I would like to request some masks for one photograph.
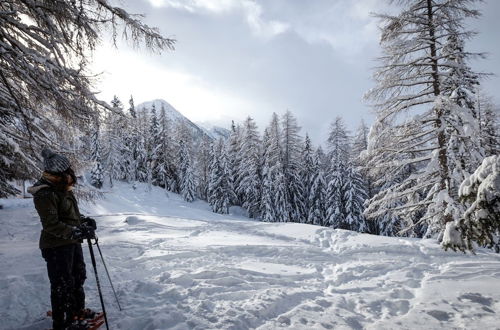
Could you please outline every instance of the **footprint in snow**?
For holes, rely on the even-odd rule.
[[[486,306],[490,306],[494,303],[492,298],[482,296],[480,293],[467,293],[460,295],[458,298],[459,301],[466,300]]]
[[[448,312],[437,310],[433,310],[425,312],[429,315],[440,321],[449,321],[453,316],[453,314]]]

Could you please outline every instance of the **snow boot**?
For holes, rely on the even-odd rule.
[[[88,308],[86,308],[82,310],[77,314],[78,319],[82,320],[86,319],[87,320],[91,320],[95,318],[99,313]]]

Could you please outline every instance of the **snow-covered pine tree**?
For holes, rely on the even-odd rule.
[[[296,119],[291,112],[287,110],[283,116],[281,121],[282,127],[282,134],[281,138],[282,150],[283,173],[285,181],[286,195],[290,205],[289,216],[290,221],[297,222],[305,222],[307,219],[307,214],[304,201],[306,198],[304,190],[304,183],[301,178],[300,174],[301,168],[301,153],[303,148],[301,139],[299,135],[300,128],[297,123]]]
[[[106,130],[106,134],[105,138],[106,144],[106,169],[111,187],[114,180],[125,180],[129,172],[127,166],[130,153],[125,142],[124,136],[126,124],[126,119],[123,110],[123,105],[117,96],[114,96],[113,100],[111,101],[112,109],[107,115],[105,122]]]
[[[366,185],[361,174],[358,171],[356,167],[352,162],[346,167],[343,191],[343,199],[345,203],[345,221],[347,229],[359,232],[366,232],[368,228],[363,215],[364,208],[363,203],[367,198]]]
[[[259,216],[260,205],[259,204],[261,191],[260,164],[260,143],[261,143],[255,122],[251,117],[248,117],[243,124],[239,154],[239,167],[237,176],[239,179],[238,185],[236,188],[236,193],[241,197],[242,205],[248,212],[249,217],[254,218]]]
[[[217,213],[217,203],[218,201],[217,190],[220,177],[222,176],[220,168],[220,155],[217,143],[212,142],[210,148],[210,153],[209,151],[210,159],[209,172],[208,176],[207,189],[207,201],[211,207],[213,212]]]
[[[264,208],[270,207],[274,208],[272,214],[266,215],[264,219],[267,221],[280,222],[290,222],[290,209],[291,207],[287,193],[286,179],[283,170],[283,152],[281,143],[282,139],[279,119],[276,113],[273,113],[271,123],[267,129],[268,133],[268,139],[266,142],[265,160],[266,176],[264,180],[264,183],[269,191],[265,193],[271,198],[272,204]]]
[[[188,145],[184,140],[179,140],[179,161],[180,189],[180,193],[184,200],[188,202],[192,202],[195,200],[196,188],[196,179],[194,175],[194,172]]]
[[[443,245],[446,250],[448,248],[474,251],[474,242],[480,246],[484,246],[495,249],[498,254],[500,251],[500,223],[499,219],[500,209],[500,155],[494,155],[484,159],[482,163],[473,174],[468,177],[461,185],[459,191],[460,199],[468,206],[460,220],[456,223],[452,222],[447,223],[446,229],[444,234]]]
[[[208,189],[208,201],[215,213],[227,214],[229,210],[231,195],[233,192],[230,186],[230,182],[228,172],[228,166],[227,153],[224,141],[220,138],[212,144],[210,169]]]
[[[339,168],[332,166],[327,176],[327,183],[325,200],[326,204],[326,215],[324,225],[335,228],[348,229],[345,219],[345,213],[344,209],[345,205],[343,200],[344,194],[343,195],[344,179]]]
[[[136,149],[137,153],[136,158],[137,180],[141,182],[147,182],[148,180],[147,174],[148,170],[148,165],[147,163],[149,155],[148,154],[149,130],[149,122],[146,110],[137,112],[137,117],[135,121],[135,126],[137,134],[137,147]]]
[[[91,185],[99,189],[102,188],[104,181],[104,176],[101,156],[99,131],[99,127],[98,123],[97,123],[91,139],[92,146],[91,153],[91,161],[93,162],[93,166],[91,172],[90,181]]]
[[[159,167],[158,169],[160,174],[161,186],[170,191],[174,192],[178,191],[177,185],[178,181],[177,166],[174,155],[176,155],[176,147],[173,138],[173,133],[172,124],[167,115],[164,105],[162,104],[160,113],[159,124],[159,128],[160,152]]]
[[[324,155],[320,146],[314,154],[313,166],[311,182],[312,182],[308,196],[308,203],[309,207],[308,214],[308,223],[316,225],[325,226],[326,224],[326,188],[325,175],[321,164],[323,160]]]
[[[153,103],[150,112],[149,138],[148,145],[149,157],[151,169],[151,182],[153,185],[160,186],[165,173],[160,173],[162,168],[161,165],[163,157],[162,153],[163,145],[163,140],[162,142],[163,135],[161,134],[159,120],[157,113],[155,104]]]
[[[427,236],[442,234],[447,222],[457,220],[460,214],[460,205],[457,199],[457,181],[465,175],[460,162],[465,156],[467,167],[477,163],[482,152],[472,140],[459,138],[462,132],[467,131],[467,136],[479,136],[474,108],[456,101],[460,89],[467,90],[467,94],[473,94],[468,77],[476,76],[465,64],[474,53],[464,51],[458,44],[448,47],[451,35],[462,41],[474,34],[464,30],[464,19],[479,17],[479,12],[469,7],[474,1],[457,0],[453,1],[414,0],[401,3],[403,7],[400,13],[395,15],[379,15],[383,23],[381,45],[384,54],[380,60],[381,64],[375,75],[377,86],[367,94],[368,98],[374,101],[377,112],[377,120],[392,123],[392,142],[388,149],[391,157],[403,159],[389,167],[393,175],[406,165],[412,164],[417,168],[414,173],[371,199],[369,206],[383,212],[394,212],[404,218],[407,223],[414,222],[406,219],[417,217],[428,225]],[[450,81],[450,71],[454,68],[461,72],[459,80]],[[394,200],[398,200],[402,205],[396,208],[392,207]],[[447,86],[454,84],[455,88],[451,93]],[[460,121],[466,128],[458,128]],[[408,119],[408,112],[414,116]]]
[[[135,108],[134,99],[133,101],[133,97],[131,94],[129,101],[129,116],[130,114],[131,118],[136,119],[137,117],[137,113]]]
[[[235,125],[234,121],[232,121],[231,132],[227,142],[228,146],[227,148],[228,152],[228,160],[229,178],[232,186],[234,199],[231,202],[232,205],[241,205],[241,196],[238,195],[236,188],[239,184],[240,180],[239,173],[241,158],[241,148],[242,130],[240,125]]]
[[[480,140],[486,156],[487,157],[500,154],[500,126],[498,118],[500,115],[500,107],[494,104],[493,100],[489,97],[481,96],[478,101],[478,113],[480,120]]]
[[[260,213],[262,221],[271,222],[275,222],[275,210],[273,196],[273,181],[271,169],[272,163],[272,157],[269,153],[271,152],[271,139],[268,127],[264,131],[262,142],[262,164],[261,168],[262,184],[260,206]]]
[[[363,151],[367,150],[368,146],[368,141],[369,129],[366,125],[363,119],[361,121],[357,129],[352,142],[351,157],[356,160],[359,161],[360,156]]]
[[[442,80],[442,87],[443,103],[449,103],[443,117],[447,124],[445,131],[447,146],[448,167],[450,178],[448,185],[449,194],[456,202],[458,198],[458,188],[465,178],[479,166],[484,156],[484,151],[481,145],[480,135],[469,135],[475,132],[480,132],[480,123],[476,101],[477,97],[473,94],[479,84],[477,75],[469,67],[466,62],[463,37],[456,32],[450,34],[442,50],[442,54],[445,60],[444,64],[448,66],[443,73],[446,78]]]
[[[196,154],[197,161],[196,164],[196,169],[198,181],[198,196],[203,200],[208,201],[209,191],[209,184],[211,177],[211,169],[210,167],[214,158],[211,154],[211,139],[207,136],[203,136],[200,143],[198,147],[198,151]],[[220,157],[220,150],[218,150],[217,158]],[[213,211],[217,213],[221,212],[214,211]],[[216,165],[219,166],[219,164]]]
[[[324,151],[320,144],[317,149],[316,151],[317,155],[318,153],[319,165],[321,169],[325,175],[327,174],[330,167],[330,162],[327,155]]]
[[[350,156],[350,143],[347,129],[341,117],[337,117],[331,125],[329,136],[327,142],[329,151],[328,158],[330,162],[330,166],[328,170],[327,179],[326,206],[327,212],[325,224],[334,228],[349,229],[346,219],[347,214],[345,209],[346,205],[344,197],[345,193],[345,176]]]
[[[311,192],[315,177],[318,171],[318,166],[315,162],[314,157],[314,151],[311,144],[311,140],[306,132],[306,135],[301,157],[301,165],[300,178],[303,185],[303,201],[305,212],[304,217],[301,222],[309,223],[309,215],[311,208],[311,202],[315,202],[311,198]]]
[[[350,142],[349,133],[344,123],[343,119],[338,115],[335,120],[331,125],[329,135],[327,140],[328,152],[328,158],[330,165],[336,168],[341,168],[345,167],[348,162],[350,158],[350,148],[351,150]]]
[[[366,192],[369,199],[373,196],[373,187],[372,183],[368,174],[368,168],[363,158],[362,153],[366,152],[368,148],[368,143],[369,129],[365,123],[362,119],[361,122],[357,129],[356,133],[353,139],[351,154],[352,161],[361,175],[366,185]]]
[[[142,43],[152,50],[161,50],[173,47],[173,40],[162,37],[156,30],[145,25],[135,17],[122,8],[113,6],[108,0],[48,1],[27,1],[13,0],[0,2],[0,84],[0,149],[2,153],[0,160],[0,196],[12,195],[16,190],[8,181],[37,176],[39,171],[40,151],[44,145],[60,146],[69,132],[81,131],[90,133],[92,123],[103,108],[110,108],[107,104],[97,99],[92,87],[91,73],[88,69],[89,59],[101,39],[104,30],[110,30],[114,40],[118,35],[122,35],[136,46]],[[74,163],[82,160],[82,156],[75,153],[69,154],[65,147],[57,152],[65,152]],[[54,133],[58,131],[57,124],[65,128],[63,136]],[[117,30],[122,28],[126,33],[122,34]]]
[[[137,114],[135,109],[134,100],[131,94],[129,101],[129,115],[128,122],[125,134],[126,134],[125,139],[130,151],[128,162],[129,164],[129,171],[127,181],[134,182],[138,180],[138,156],[139,154],[138,147],[139,142],[138,131]]]

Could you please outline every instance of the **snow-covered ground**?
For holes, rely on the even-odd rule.
[[[380,237],[301,224],[263,223],[235,215],[218,215],[211,212],[204,202],[186,203],[176,194],[166,195],[160,188],[146,193],[144,185],[133,191],[129,185],[120,185],[95,205],[82,205],[83,212],[98,219],[100,245],[124,310],[119,312],[101,263],[98,259],[100,277],[112,329],[357,329],[500,329],[500,255],[480,249],[476,256],[443,251],[434,241]],[[42,329],[50,327],[50,321],[42,316],[49,308],[49,286],[44,262],[38,249],[38,237],[41,226],[30,199],[0,200],[0,215],[0,329]],[[90,308],[99,309],[99,301],[87,247],[85,248],[88,278],[86,284],[87,302]]]

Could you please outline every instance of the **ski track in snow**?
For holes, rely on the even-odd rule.
[[[119,312],[99,256],[97,264],[112,329],[441,329],[500,329],[500,256],[485,250],[479,250],[476,256],[444,251],[432,240],[423,240],[381,237],[308,225],[258,222],[240,216],[212,214],[204,202],[185,203],[175,194],[166,194],[155,187],[150,194],[141,185],[135,192],[128,185],[121,185],[96,205],[83,205],[84,214],[95,215],[99,226],[100,245],[124,310]],[[50,326],[50,321],[42,316],[49,307],[49,285],[43,260],[38,249],[40,224],[31,200],[0,200],[4,207],[0,212],[0,284],[2,329],[44,329]],[[88,278],[85,286],[88,306],[99,310],[99,301],[88,250],[85,245]]]

